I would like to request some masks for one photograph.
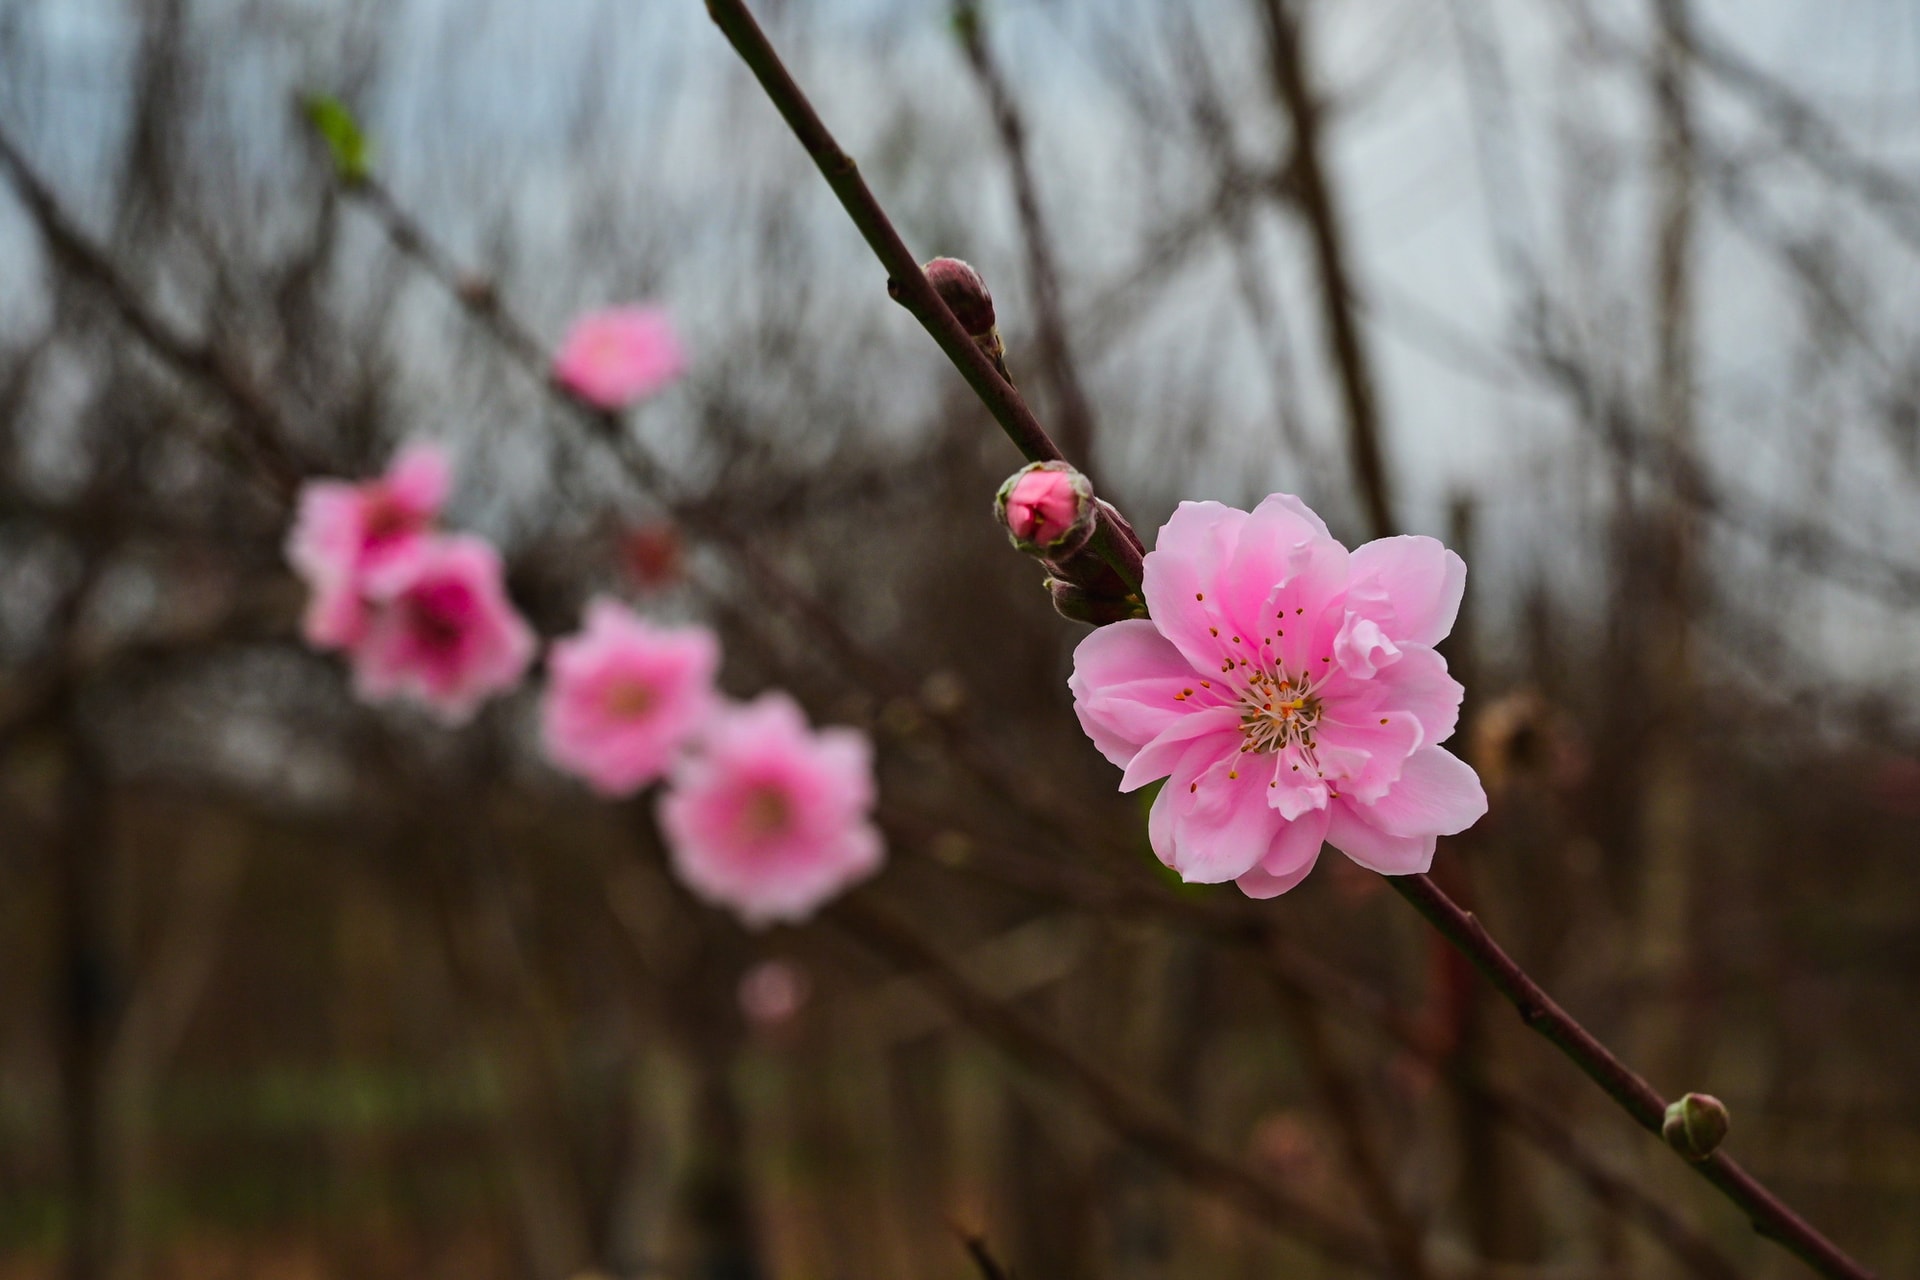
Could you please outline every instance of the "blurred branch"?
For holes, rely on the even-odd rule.
[[[1381,440],[1377,388],[1369,354],[1361,335],[1345,233],[1323,158],[1323,120],[1319,98],[1312,84],[1299,26],[1289,0],[1257,0],[1266,27],[1268,63],[1274,90],[1293,127],[1290,195],[1309,232],[1320,289],[1326,337],[1346,408],[1350,457],[1372,538],[1386,537],[1397,531],[1388,472]]]
[[[1249,900],[1176,895],[1159,883],[1130,880],[1087,869],[1084,863],[997,848],[977,850],[958,866],[965,874],[1052,902],[1063,902],[1102,921],[1141,920],[1185,930],[1214,944],[1243,948],[1273,973],[1275,980],[1299,991],[1323,1009],[1364,1020],[1436,1070],[1444,1065],[1444,1054],[1429,1032],[1415,1025],[1370,983],[1338,970],[1294,945],[1272,912]],[[1471,1089],[1487,1108],[1584,1183],[1600,1201],[1638,1223],[1702,1280],[1734,1280],[1741,1272],[1708,1240],[1632,1179],[1613,1172],[1583,1149],[1564,1121],[1516,1093],[1485,1081],[1448,1077],[1454,1087]],[[902,816],[895,810],[889,824],[897,824]]]
[[[1201,1188],[1327,1256],[1379,1275],[1393,1275],[1374,1242],[1277,1188],[1241,1164],[1213,1152],[1120,1083],[1024,1017],[984,994],[902,921],[872,903],[870,894],[858,894],[830,906],[822,917],[894,965],[919,977],[926,989],[969,1026],[1014,1059],[1074,1089],[1113,1131]]]
[[[311,466],[297,454],[292,443],[294,437],[280,411],[243,370],[221,350],[182,333],[150,306],[102,248],[96,245],[63,210],[50,190],[5,130],[0,130],[0,161],[60,267],[97,287],[117,316],[144,344],[227,403],[234,412],[246,457],[229,459],[256,467],[277,497],[287,499]],[[221,436],[217,445],[226,447],[235,437]]]
[[[954,1226],[969,1257],[973,1261],[983,1280],[1012,1280],[1012,1275],[993,1255],[982,1236],[977,1233]]]
[[[1374,1138],[1358,1088],[1337,1057],[1319,1009],[1315,1008],[1302,987],[1287,980],[1275,970],[1281,1006],[1325,1105],[1341,1135],[1345,1157],[1361,1197],[1381,1229],[1397,1275],[1417,1280],[1432,1275],[1424,1255],[1420,1226],[1398,1196]]]
[[[1782,142],[1814,170],[1836,186],[1852,190],[1908,248],[1920,252],[1920,187],[1856,152],[1842,133],[1796,89],[1708,34],[1685,14],[1663,5],[1655,7],[1665,38],[1674,42],[1708,74],[1744,99],[1765,119]],[[1577,22],[1596,45],[1615,57],[1644,63],[1652,57],[1617,35],[1603,31],[1583,0],[1566,0]]]
[[[1060,446],[1067,457],[1089,460],[1096,429],[1092,409],[1078,375],[1067,334],[1054,244],[1042,209],[1027,142],[1026,125],[1018,105],[987,44],[984,17],[977,0],[956,0],[952,18],[968,63],[987,101],[1011,179],[1034,308],[1037,354],[1059,417]]]

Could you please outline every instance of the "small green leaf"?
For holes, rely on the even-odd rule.
[[[314,93],[302,101],[302,110],[309,123],[319,134],[329,148],[339,177],[343,182],[352,183],[364,180],[370,173],[371,148],[368,140],[350,110],[335,97]]]

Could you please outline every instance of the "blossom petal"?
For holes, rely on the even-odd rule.
[[[1337,713],[1322,721],[1317,731],[1317,752],[1320,770],[1341,794],[1369,803],[1383,795],[1400,776],[1406,762],[1422,744],[1423,731],[1419,721],[1408,711],[1391,711],[1376,717],[1369,713],[1363,718],[1351,718]]]
[[[1371,541],[1352,552],[1350,571],[1356,589],[1351,607],[1368,612],[1390,638],[1399,643],[1433,647],[1452,630],[1464,593],[1466,567],[1460,557],[1432,538],[1423,536],[1399,536]],[[1378,593],[1361,589],[1362,583],[1377,585]],[[1376,602],[1371,608],[1359,602],[1363,596]],[[1388,605],[1383,609],[1377,602],[1382,595]]]
[[[1423,731],[1423,744],[1438,744],[1450,737],[1457,726],[1464,687],[1448,673],[1446,661],[1434,650],[1426,648],[1403,649],[1401,660],[1379,673],[1374,682],[1385,693],[1379,705],[1409,712],[1418,718]]]
[[[1256,867],[1237,878],[1236,884],[1248,897],[1259,899],[1275,897],[1288,891],[1303,880],[1316,864],[1326,833],[1330,816],[1325,809],[1310,812],[1299,819],[1288,823],[1274,836],[1266,855]]]
[[[1369,823],[1392,836],[1454,834],[1466,829],[1484,815],[1488,806],[1486,795],[1473,768],[1439,747],[1428,746],[1415,751],[1406,761],[1399,776],[1384,796],[1358,809]]]
[[[1359,679],[1369,679],[1401,660],[1403,651],[1389,638],[1374,620],[1349,609],[1333,642],[1333,655],[1343,671]]]
[[[1325,525],[1299,498],[1289,494],[1274,494],[1258,504],[1241,527],[1233,555],[1221,582],[1219,594],[1232,631],[1246,637],[1246,644],[1257,645],[1276,632],[1277,606],[1269,606],[1275,588],[1293,580],[1313,562],[1313,547],[1331,540]]]
[[[1294,562],[1286,579],[1274,588],[1264,606],[1264,615],[1273,619],[1275,644],[1273,652],[1287,669],[1296,672],[1322,672],[1332,657],[1334,639],[1344,619],[1343,601],[1349,576],[1349,554],[1340,543],[1330,537],[1307,541],[1295,549]]]
[[[1332,805],[1326,840],[1360,866],[1388,875],[1423,873],[1430,868],[1438,837],[1431,835],[1410,837],[1390,835],[1369,824],[1348,800],[1344,798]]]
[[[1217,883],[1238,878],[1264,858],[1281,821],[1267,803],[1269,770],[1258,768],[1240,769],[1241,756],[1235,751],[1216,759],[1185,788],[1169,783],[1172,794],[1171,864],[1187,883]],[[1188,759],[1203,752],[1214,740],[1201,739]]]
[[[1123,792],[1130,792],[1171,773],[1190,743],[1218,734],[1219,742],[1211,744],[1214,756],[1224,756],[1237,750],[1243,740],[1238,713],[1232,708],[1221,706],[1199,710],[1182,716],[1137,752],[1127,766],[1119,788]]]
[[[412,512],[427,517],[437,515],[450,493],[452,482],[452,465],[446,451],[438,445],[426,442],[416,442],[405,447],[397,454],[384,478],[384,484],[394,500]]]
[[[1155,627],[1178,648],[1196,672],[1219,668],[1222,642],[1209,630],[1231,625],[1219,595],[1242,526],[1249,514],[1214,502],[1182,502],[1160,531],[1154,550],[1144,557],[1142,591]]]
[[[1068,683],[1081,726],[1109,761],[1124,768],[1138,750],[1192,708],[1174,697],[1195,683],[1193,669],[1150,620],[1133,619],[1098,628],[1083,639],[1074,651],[1074,669]]]

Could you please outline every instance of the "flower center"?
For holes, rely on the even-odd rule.
[[[1314,694],[1306,681],[1256,670],[1247,677],[1247,688],[1241,692],[1243,741],[1242,752],[1266,753],[1277,752],[1295,744],[1310,753],[1314,746],[1314,734],[1323,713],[1323,701]]]
[[[737,826],[740,835],[749,840],[764,840],[783,834],[789,825],[792,814],[788,798],[783,791],[769,786],[759,786],[752,791],[743,805]]]
[[[450,655],[462,646],[468,631],[466,620],[471,603],[467,592],[455,583],[431,584],[412,594],[404,603],[409,629],[416,643],[429,652],[438,655]]]
[[[614,683],[607,691],[604,704],[607,712],[616,719],[637,720],[646,716],[655,706],[657,699],[654,689],[644,682],[636,679],[624,679]]]

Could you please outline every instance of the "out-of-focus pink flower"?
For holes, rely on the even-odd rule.
[[[351,650],[356,693],[366,701],[409,699],[420,703],[450,726],[466,722],[486,699],[513,688],[522,677],[536,649],[534,634],[506,597],[502,561],[490,543],[473,536],[431,535],[365,576],[367,611],[363,633]]]
[[[700,897],[731,909],[751,926],[805,919],[828,899],[879,869],[883,856],[881,836],[868,817],[875,798],[870,745],[864,735],[844,727],[811,731],[799,706],[778,692],[718,712],[702,733],[697,749],[675,765],[659,811],[677,875]]]
[[[286,554],[295,571],[308,583],[311,593],[303,630],[308,643],[317,648],[346,648],[358,642],[366,619],[362,593],[364,577],[403,556],[431,529],[450,491],[451,465],[445,452],[435,444],[417,443],[401,449],[384,476],[356,484],[330,479],[308,481],[300,491],[295,521],[287,541]]]
[[[550,679],[542,707],[543,741],[548,758],[559,768],[578,775],[604,795],[623,796],[663,775],[674,756],[712,708],[720,653],[717,638],[704,627],[666,628],[654,626],[615,601],[602,598],[589,603],[584,631],[552,644],[548,663]]]
[[[587,313],[573,324],[554,361],[553,374],[561,385],[599,407],[610,410],[623,408],[657,393],[685,371],[685,354],[666,310],[642,306],[623,306]]]
[[[1472,769],[1437,745],[1453,734],[1463,691],[1433,647],[1453,625],[1464,588],[1465,564],[1430,537],[1383,538],[1349,553],[1297,497],[1273,494],[1250,513],[1211,503],[1181,503],[1145,559],[1143,591],[1152,619],[1121,621],[1089,634],[1077,648],[1070,685],[1081,724],[1103,754],[1123,768],[1122,791],[1167,777],[1149,815],[1149,839],[1157,855],[1190,883],[1235,880],[1250,897],[1274,896],[1303,880],[1327,841],[1361,865],[1388,875],[1426,871],[1439,835],[1460,832],[1483,815],[1488,801]]]
[[[795,962],[780,957],[757,963],[742,976],[737,993],[741,1010],[750,1023],[764,1030],[776,1031],[789,1023],[804,1007],[811,993],[811,983],[805,970]]]

